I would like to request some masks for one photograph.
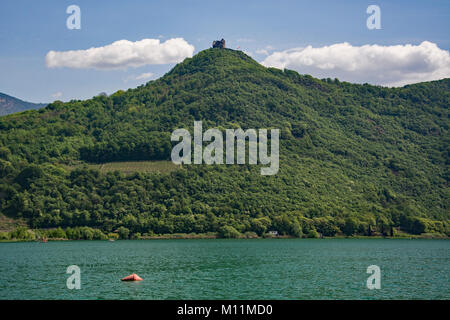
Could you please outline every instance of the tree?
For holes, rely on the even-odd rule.
[[[127,228],[122,226],[120,227],[119,227],[117,231],[119,235],[120,239],[128,239],[130,234],[130,230]]]
[[[64,231],[61,227],[56,228],[58,229],[51,230],[53,231],[49,233],[49,237],[56,238],[58,238],[63,239],[67,237],[66,233]]]
[[[241,233],[231,226],[224,226],[219,229],[219,236],[223,238],[239,238],[241,235]]]
[[[11,151],[6,147],[0,147],[0,159],[2,159],[8,161],[11,155]]]
[[[16,178],[16,182],[18,183],[25,189],[29,188],[31,183],[36,179],[40,178],[43,174],[42,168],[36,165],[30,165],[23,169]]]
[[[345,223],[342,229],[345,235],[350,236],[351,236],[357,232],[359,225],[357,221],[353,218],[349,217],[350,218],[346,218]]]
[[[319,233],[314,229],[312,229],[308,232],[307,237],[310,238],[319,238]]]
[[[425,232],[427,227],[426,224],[423,219],[419,218],[413,218],[412,221],[409,231],[414,234],[420,234]]]
[[[271,222],[270,218],[266,217],[261,217],[263,218],[256,218],[251,220],[251,230],[255,232],[260,236],[266,232],[268,228],[271,224]]]
[[[300,238],[302,237],[303,233],[302,231],[302,227],[299,222],[295,221],[291,224],[291,229],[290,234],[295,237]]]

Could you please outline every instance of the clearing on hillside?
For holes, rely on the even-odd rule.
[[[88,166],[95,167],[103,173],[114,171],[118,171],[122,172],[126,174],[131,174],[137,172],[141,172],[146,173],[153,172],[168,173],[181,168],[181,166],[177,165],[170,161],[126,161],[122,162],[113,162],[94,165],[92,164]]]
[[[89,168],[96,169],[103,173],[118,171],[127,174],[132,174],[136,172],[147,173],[159,172],[160,173],[169,173],[177,169],[181,169],[181,165],[177,165],[170,161],[163,160],[159,161],[131,161],[111,162],[99,164],[89,164],[87,165]],[[72,170],[79,167],[83,165],[77,165],[68,167]]]

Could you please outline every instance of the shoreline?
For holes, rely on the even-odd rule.
[[[115,239],[112,241],[109,239],[79,239],[57,238],[48,238],[47,242],[66,241],[107,241],[107,242],[137,240],[139,241],[152,240],[260,240],[273,239],[278,240],[287,239],[310,240],[342,239],[351,240],[359,239],[363,240],[368,239],[410,240],[450,240],[450,237],[435,235],[421,235],[399,236],[346,236],[340,236],[316,238],[301,238],[290,236],[273,236],[263,237],[265,236],[251,237],[226,238],[210,235],[183,236],[175,234],[167,234],[169,235],[149,236],[132,239]],[[34,242],[39,242],[46,243],[37,239],[8,239],[10,240],[1,239],[0,243]]]

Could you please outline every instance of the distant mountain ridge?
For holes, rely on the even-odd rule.
[[[33,109],[37,109],[45,107],[48,104],[44,103],[33,103],[22,100],[8,95],[0,92],[0,116]]]

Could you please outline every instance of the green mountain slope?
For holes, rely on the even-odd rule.
[[[296,236],[314,235],[316,230],[324,235],[390,233],[395,227],[411,233],[435,232],[449,235],[449,163],[448,108],[450,101],[450,79],[394,88],[352,84],[329,79],[320,80],[288,70],[265,68],[242,52],[226,49],[207,49],[179,64],[163,77],[134,89],[119,91],[109,97],[101,96],[85,101],[55,102],[44,109],[0,117],[0,211],[8,216],[26,218],[34,228],[89,226],[109,232],[122,226],[134,233],[219,232],[226,236],[247,232],[263,233],[269,229]],[[118,172],[101,173],[79,164],[139,160],[169,160],[172,146],[170,135],[175,128],[188,128],[192,133],[194,120],[203,120],[203,130],[216,127],[222,130],[234,128],[277,128],[281,129],[280,148],[280,171],[274,176],[260,176],[259,165],[188,165],[167,174],[150,173],[122,174]]]
[[[32,109],[37,109],[45,107],[47,104],[36,103],[32,103],[24,101],[8,95],[1,93],[0,94],[0,116]]]

